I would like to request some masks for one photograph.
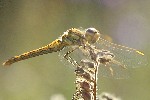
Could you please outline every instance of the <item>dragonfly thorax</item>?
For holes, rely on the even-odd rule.
[[[61,37],[62,38],[62,42],[63,42],[70,46],[71,45],[81,45],[85,43],[86,42],[84,36],[84,32],[79,30],[80,29],[72,28],[70,29],[65,32],[64,33]]]
[[[87,30],[86,28],[85,35],[85,39],[89,42],[87,43],[92,43],[92,44],[98,41],[98,40],[100,36],[100,32],[94,28],[88,28]]]

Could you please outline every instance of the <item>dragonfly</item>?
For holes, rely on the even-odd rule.
[[[113,68],[112,70],[120,70],[120,65],[123,66],[125,66],[125,68],[132,68],[146,65],[146,59],[144,53],[138,50],[124,46],[113,43],[108,41],[101,36],[103,36],[97,29],[93,28],[89,28],[82,30],[84,29],[71,28],[64,32],[60,37],[49,44],[38,49],[33,50],[22,54],[17,56],[12,57],[4,62],[3,65],[5,66],[10,65],[16,62],[24,60],[30,58],[38,56],[45,54],[56,52],[62,52],[66,51],[63,49],[66,49],[68,51],[63,54],[63,58],[69,59],[66,57],[71,54],[72,54],[75,50],[77,55],[82,56],[78,53],[83,53],[83,54],[82,58],[87,50],[86,47],[90,47],[94,46],[99,50],[111,52],[115,56],[115,60],[117,63],[102,64],[102,70],[106,70],[107,69],[106,66]],[[105,74],[106,71],[101,71]],[[69,50],[66,48],[70,48]],[[122,71],[117,71],[120,72]],[[114,61],[113,59],[112,61]],[[109,73],[108,71],[107,73]]]
[[[100,35],[99,31],[94,28],[89,28],[84,31],[82,31],[76,28],[72,28],[70,29],[69,29],[61,36],[60,37],[49,44],[38,49],[33,50],[22,54],[17,56],[12,57],[4,62],[3,64],[4,66],[13,64],[13,63],[23,60],[34,57],[41,55],[50,53],[55,52],[57,52],[68,46],[76,46],[74,45],[81,46],[86,45],[94,43],[99,39]]]

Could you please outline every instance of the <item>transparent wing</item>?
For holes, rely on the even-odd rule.
[[[98,71],[99,70],[98,76],[101,76],[110,78],[121,79],[128,78],[129,76],[129,70],[127,69],[122,68],[121,65],[120,65],[114,61],[110,62],[109,64],[103,65],[105,64],[100,64]],[[66,47],[66,48],[59,52],[59,57],[62,63],[69,68],[69,66],[72,70],[72,68],[75,69],[77,68],[75,67],[79,65],[75,64],[78,63],[80,65],[81,60],[88,60],[88,62],[91,58],[85,53],[87,52],[82,49],[77,49],[73,52],[69,54],[69,57],[73,58],[68,60],[64,58],[64,56],[68,51],[72,51],[75,47],[69,46],[71,47]],[[113,76],[110,70],[110,67],[113,71]]]
[[[121,79],[125,79],[129,78],[130,74],[130,69],[126,69],[121,67],[122,66],[119,66],[114,63],[110,63],[105,65],[104,64],[100,64],[99,67],[98,71],[99,69],[99,74],[98,72],[99,76],[101,76],[109,78]]]
[[[75,69],[78,63],[80,66],[79,62],[80,63],[82,59],[87,59],[87,58],[84,54],[80,49],[78,49],[78,46],[69,46],[67,47],[66,47],[62,50],[59,52],[59,58],[62,63],[66,66],[68,67],[69,66],[71,68]],[[68,56],[71,58],[68,58],[68,61],[65,57],[64,59],[64,55],[68,52],[72,51],[73,50],[75,51],[71,52]],[[73,49],[77,48],[76,50]]]
[[[145,66],[147,64],[147,60],[143,53],[134,49],[119,45],[109,42],[101,38],[100,39],[95,45],[97,49],[104,50],[108,50],[115,55],[114,60],[109,63],[105,65],[104,64],[100,64],[99,69],[99,75],[101,76],[113,78],[120,79],[124,78],[128,78],[130,75],[130,68],[140,67],[141,66]],[[68,55],[73,59],[71,59],[71,63],[67,61],[64,57],[64,56],[68,51],[72,51],[72,50],[77,47],[70,46],[68,47],[67,47],[59,53],[59,57],[63,63],[64,64],[67,66],[70,66],[76,68],[74,63],[76,63],[80,64],[80,61],[84,59],[91,59],[90,56],[86,55],[86,51],[83,50],[79,48],[80,49],[77,49],[73,52]],[[112,73],[113,71],[113,75]]]
[[[147,59],[143,53],[139,51],[138,50],[123,46],[115,44],[105,40],[106,39],[100,38],[99,41],[98,40],[96,44],[95,44],[98,49],[101,49],[108,50],[115,55],[115,60],[119,62],[119,63],[123,65],[127,68],[132,68],[146,66],[147,64]],[[119,66],[116,64],[112,65],[115,66]]]

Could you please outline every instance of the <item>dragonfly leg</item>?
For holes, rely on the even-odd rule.
[[[70,56],[69,55],[75,51],[75,50],[79,48],[74,48],[76,49],[73,49],[64,54],[64,58],[70,63],[74,65],[73,66],[79,67],[81,65],[76,61]]]

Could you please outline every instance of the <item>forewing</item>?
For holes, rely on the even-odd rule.
[[[100,38],[98,42],[95,44],[98,49],[101,49],[108,50],[115,55],[115,60],[121,63],[123,65],[127,67],[125,68],[132,68],[146,66],[147,64],[147,59],[143,53],[139,51],[138,50],[123,46],[115,44],[105,40],[106,39]],[[114,66],[118,66],[116,63]]]

